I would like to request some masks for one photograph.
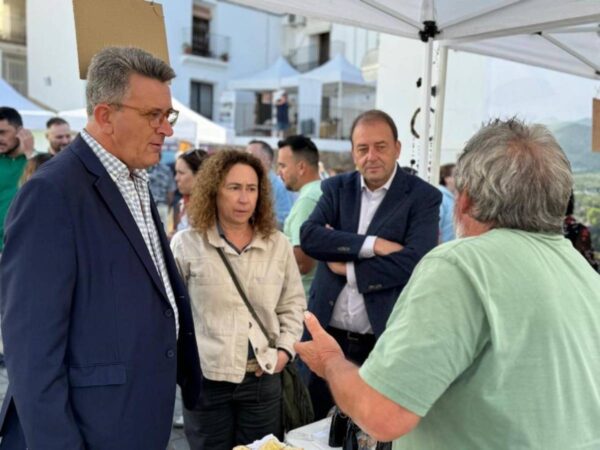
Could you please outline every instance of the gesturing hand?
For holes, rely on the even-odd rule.
[[[294,347],[296,351],[309,368],[320,377],[324,378],[326,368],[328,364],[335,360],[344,359],[343,351],[333,337],[324,330],[315,316],[311,312],[306,312],[304,321],[307,329],[312,337],[311,341],[295,343]]]

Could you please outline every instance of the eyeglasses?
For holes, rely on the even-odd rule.
[[[165,112],[158,109],[153,110],[149,111],[139,108],[121,103],[111,103],[111,105],[120,108],[128,108],[137,111],[139,115],[148,119],[150,126],[157,128],[163,124],[165,120],[172,126],[174,126],[178,119],[179,111],[171,108]]]

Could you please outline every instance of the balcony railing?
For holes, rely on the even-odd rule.
[[[287,52],[285,56],[292,66],[294,66],[299,72],[305,72],[313,69],[319,66],[337,54],[344,54],[345,50],[345,43],[340,41],[331,41],[327,56],[324,59],[319,45],[312,45],[295,48]]]
[[[8,21],[8,25],[4,24],[6,26],[0,28],[0,40],[22,45],[26,45],[26,21],[24,17],[15,14],[11,14]]]
[[[192,28],[184,28],[184,42],[182,50],[183,53],[208,58],[217,59],[225,62],[229,61],[230,55],[230,37],[209,33],[192,33]]]

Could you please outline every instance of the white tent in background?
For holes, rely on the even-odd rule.
[[[225,144],[232,141],[227,129],[209,120],[187,107],[176,99],[172,97],[172,102],[173,108],[179,111],[179,117],[174,129],[174,133],[173,138],[189,141],[196,145],[203,143],[212,144]],[[87,114],[85,108],[58,112],[58,115],[68,121],[72,129],[76,131],[83,129],[87,121]]]
[[[421,150],[419,173],[424,178],[428,178],[428,140],[429,136],[433,47],[433,42],[438,41],[441,45],[437,101],[434,132],[434,154],[432,158],[431,178],[435,184],[440,155],[447,56],[447,47],[489,55],[600,80],[600,36],[598,32],[600,20],[600,0],[417,0],[406,2],[387,0],[250,0],[230,0],[238,4],[267,10],[272,13],[285,13],[317,18],[375,30],[382,32],[420,40],[425,43],[423,87],[422,117]]]
[[[321,105],[323,96],[331,97],[335,95],[337,102],[336,108],[333,114],[339,122],[337,127],[338,138],[341,131],[341,125],[352,120],[345,121],[343,103],[344,93],[355,93],[359,91],[371,91],[375,89],[366,83],[359,68],[353,65],[341,54],[337,54],[336,56],[319,67],[298,76],[283,79],[283,87],[298,87],[299,122],[306,120],[312,120],[319,125],[321,121]]]
[[[17,110],[22,117],[25,128],[33,130],[45,130],[47,120],[56,115],[53,111],[42,108],[24,96],[17,91],[3,79],[0,77],[0,106],[8,106]]]
[[[299,72],[291,66],[287,60],[280,55],[277,60],[268,68],[245,78],[236,79],[229,82],[229,88],[234,90],[257,91],[275,91],[281,88],[283,79],[299,75]]]

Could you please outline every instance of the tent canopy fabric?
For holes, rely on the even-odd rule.
[[[14,108],[21,114],[25,128],[33,130],[45,130],[47,120],[56,115],[53,111],[44,109],[22,95],[3,79],[0,77],[0,106],[8,106]]]
[[[600,37],[598,33],[600,20],[600,2],[596,0],[480,0],[467,2],[463,0],[413,0],[409,2],[401,2],[393,0],[269,0],[229,0],[236,3],[277,13],[297,14],[371,29],[390,34],[417,39],[428,36],[452,48],[500,57],[591,78],[600,79]],[[436,28],[428,28],[425,24],[430,21],[435,22]]]
[[[341,54],[337,54],[334,58],[328,61],[322,65],[310,71],[298,76],[285,78],[282,83],[284,87],[298,86],[298,79],[304,79],[316,80],[324,84],[342,83],[347,85],[364,86],[367,84],[363,78],[361,70],[357,67],[353,65]]]
[[[280,55],[277,60],[268,68],[249,77],[230,81],[229,88],[235,90],[260,91],[272,91],[279,90],[282,86],[282,79],[298,76],[299,72],[291,66],[287,60]]]
[[[217,144],[226,144],[231,140],[227,129],[211,121],[192,110],[173,97],[172,102],[173,108],[179,111],[179,117],[174,129],[173,137],[180,139],[189,141],[196,145],[200,143]],[[68,121],[73,130],[78,131],[84,128],[87,122],[87,113],[85,108],[58,112],[58,115]]]

